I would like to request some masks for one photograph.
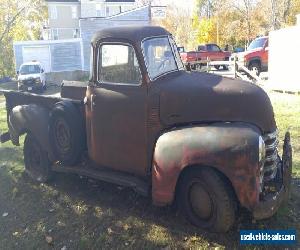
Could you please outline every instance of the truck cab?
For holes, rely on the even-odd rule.
[[[124,26],[104,29],[95,34],[92,40],[91,67],[90,79],[87,83],[67,82],[62,85],[61,97],[53,97],[14,92],[6,92],[9,131],[1,136],[2,143],[10,139],[17,146],[20,134],[26,133],[24,152],[25,169],[30,176],[39,181],[47,181],[54,171],[75,173],[133,188],[142,195],[150,196],[154,205],[163,206],[177,202],[179,208],[191,223],[202,228],[218,232],[228,231],[234,223],[240,206],[247,208],[256,220],[271,217],[282,203],[287,200],[292,167],[290,137],[286,132],[282,158],[278,156],[278,133],[271,103],[266,93],[259,87],[249,83],[206,73],[186,71],[183,65],[174,40],[170,33],[161,27],[146,26],[128,27]]]

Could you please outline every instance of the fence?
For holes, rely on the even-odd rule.
[[[232,78],[238,78],[256,83],[259,82],[260,78],[256,74],[256,73],[251,71],[243,65],[239,64],[236,57],[233,57],[229,59],[231,60],[225,61],[216,61],[210,60],[208,57],[206,60],[192,61],[185,64],[187,68],[189,68],[192,70],[196,71],[205,72],[215,73],[217,72],[212,70],[212,67],[219,69],[220,67],[224,67],[230,71],[225,74],[225,75]],[[224,75],[224,71],[222,72],[216,74],[219,74]]]

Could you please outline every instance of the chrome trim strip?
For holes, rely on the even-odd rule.
[[[263,137],[264,141],[265,141],[277,138],[278,134],[278,130],[276,129],[273,133],[265,134]]]
[[[269,151],[275,149],[277,147],[279,143],[278,139],[277,139],[271,144],[265,144],[266,151]]]
[[[265,162],[274,161],[277,159],[277,152],[276,152],[272,155],[268,156],[265,158]]]

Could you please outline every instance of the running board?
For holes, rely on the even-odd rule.
[[[105,168],[100,168],[90,167],[86,165],[73,166],[69,167],[70,166],[64,166],[60,164],[55,164],[52,166],[52,170],[57,172],[72,173],[96,179],[110,183],[116,184],[117,185],[129,187],[135,189],[137,193],[141,194],[143,196],[149,196],[150,192],[150,185],[145,181],[135,176],[117,171],[112,170]]]

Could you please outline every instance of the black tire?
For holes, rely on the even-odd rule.
[[[229,70],[229,67],[226,65],[222,65],[224,71],[225,70]]]
[[[200,71],[202,67],[201,64],[196,64],[195,66],[195,70]]]
[[[216,65],[213,67],[217,70],[219,70],[220,69],[220,65]]]
[[[56,159],[65,165],[75,165],[79,161],[81,157],[86,144],[85,137],[85,133],[84,129],[83,120],[79,111],[72,103],[66,102],[59,102],[55,104],[55,105],[50,114],[49,133],[49,138],[53,153]]]
[[[256,62],[251,62],[249,66],[249,70],[255,72],[257,76],[259,76],[261,72],[261,67],[260,63],[255,61]]]
[[[37,140],[31,133],[27,133],[24,143],[24,150],[23,148],[24,156],[25,170],[28,175],[33,179],[38,182],[46,182],[50,180],[52,178],[53,174],[47,152],[45,151]]]
[[[226,232],[231,228],[235,221],[237,206],[236,198],[231,186],[228,182],[225,177],[212,168],[204,167],[200,167],[189,170],[185,172],[179,181],[178,198],[177,200],[179,209],[183,212],[191,223],[201,228],[216,232]]]

